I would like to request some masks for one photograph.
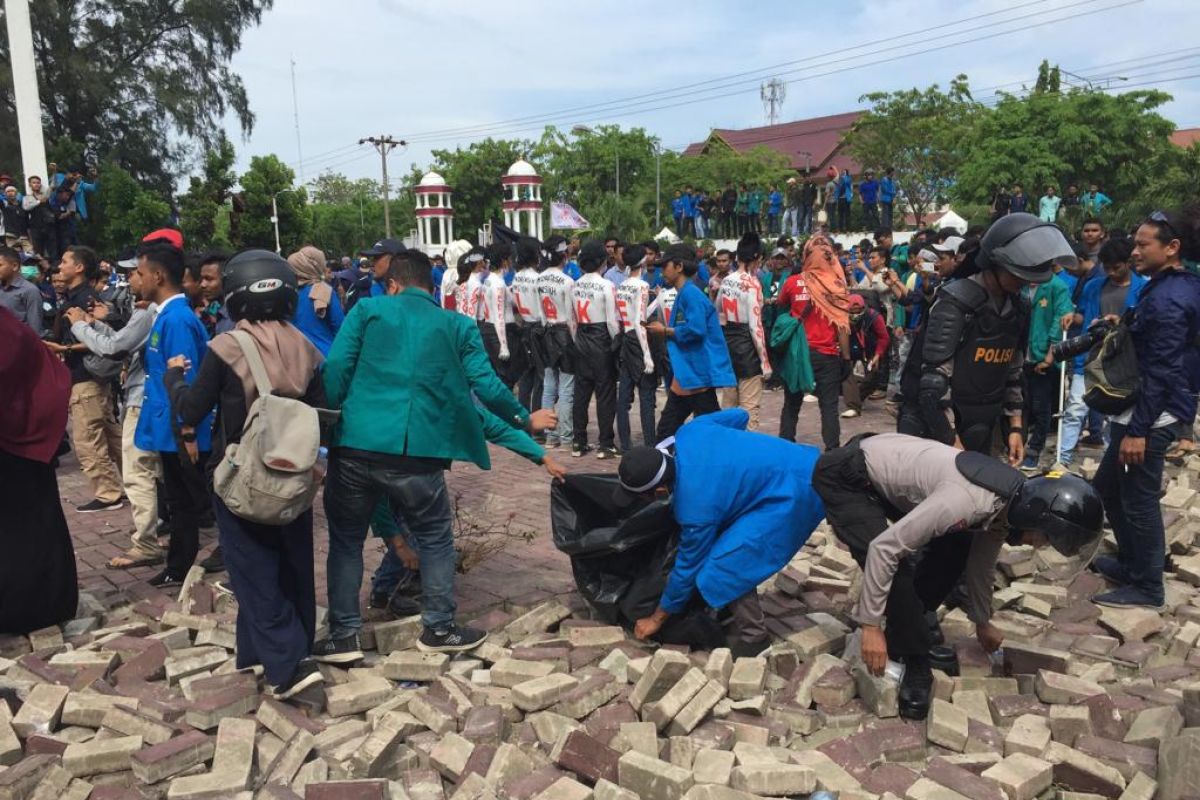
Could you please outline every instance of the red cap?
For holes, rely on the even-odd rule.
[[[182,233],[178,230],[167,228],[163,228],[154,231],[146,235],[142,240],[144,242],[152,241],[158,239],[165,239],[178,249],[182,250],[184,242]]]

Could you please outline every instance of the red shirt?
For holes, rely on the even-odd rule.
[[[792,316],[803,321],[806,337],[811,350],[822,354],[840,357],[841,352],[835,327],[818,308],[813,307],[811,311],[805,312],[810,304],[810,297],[802,273],[795,273],[786,280],[777,299],[779,305],[788,307]]]

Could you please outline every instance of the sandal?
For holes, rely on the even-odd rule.
[[[151,566],[160,564],[164,561],[164,557],[160,555],[156,556],[150,556],[142,555],[132,552],[114,557],[107,562],[106,568],[116,570],[122,570],[145,566]]]

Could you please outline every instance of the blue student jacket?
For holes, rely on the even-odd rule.
[[[675,478],[672,506],[681,531],[676,559],[659,605],[674,614],[684,609],[695,589],[711,607],[720,608],[755,589],[764,580],[785,567],[824,518],[824,506],[812,487],[812,475],[820,449],[745,430],[749,417],[745,409],[735,408],[698,417],[681,428],[676,435]]]
[[[1082,324],[1068,333],[1069,336],[1082,335],[1100,314],[1100,302],[1102,289],[1107,285],[1108,279],[1105,274],[1100,278],[1088,281],[1081,290],[1076,310],[1083,318]],[[1137,303],[1144,286],[1148,281],[1143,276],[1131,271],[1131,282],[1123,305],[1122,312],[1132,307]],[[1088,353],[1083,353],[1074,359],[1074,373],[1081,375]]]
[[[143,352],[143,362],[146,374],[143,403],[134,438],[135,445],[142,450],[152,452],[178,452],[164,377],[168,359],[178,355],[186,356],[192,365],[184,375],[189,383],[193,380],[208,349],[208,337],[202,322],[198,319],[185,298],[170,301],[159,312],[153,324]],[[194,428],[199,451],[211,451],[212,413]]]
[[[1197,395],[1200,391],[1200,277],[1184,270],[1172,270],[1158,275],[1147,282],[1139,297],[1131,329],[1140,375],[1140,389],[1126,433],[1131,437],[1145,437],[1163,412],[1170,413],[1189,430],[1197,412]]]
[[[307,337],[323,356],[327,356],[345,316],[339,299],[336,293],[332,296],[324,317],[317,317],[311,299],[312,285],[301,288],[293,325]]]
[[[687,390],[736,386],[725,338],[717,318],[715,307],[693,281],[687,281],[679,291],[672,312],[673,336],[667,339],[670,359],[675,378],[681,387]]]
[[[894,180],[885,176],[879,182],[879,192],[880,202],[885,203],[892,203],[896,192]]]

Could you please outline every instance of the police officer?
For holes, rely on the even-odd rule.
[[[1029,214],[1014,212],[995,222],[983,236],[979,249],[970,255],[976,269],[970,276],[946,282],[939,291],[913,349],[902,380],[903,405],[898,420],[898,432],[934,439],[973,451],[990,453],[996,419],[1007,418],[1007,457],[1011,464],[1018,464],[1024,456],[1021,375],[1029,318],[1029,305],[1019,294],[1024,285],[1045,283],[1054,276],[1053,264],[1074,265],[1076,256],[1058,227]],[[945,414],[947,408],[953,413],[953,428]]]
[[[983,648],[993,652],[1001,645],[1003,634],[990,623],[995,566],[1002,544],[1048,545],[1086,566],[1100,541],[1104,514],[1099,494],[1087,482],[1067,472],[1031,478],[989,456],[902,434],[865,435],[822,455],[815,467],[812,486],[824,504],[826,517],[838,539],[844,543],[864,571],[863,590],[852,615],[861,626],[863,662],[876,676],[884,671],[888,658],[903,660],[905,668],[900,690],[900,715],[923,720],[930,704],[932,681],[929,652],[933,639],[924,616],[940,606],[961,578],[966,588],[965,608]],[[912,556],[921,550],[919,564]]]

